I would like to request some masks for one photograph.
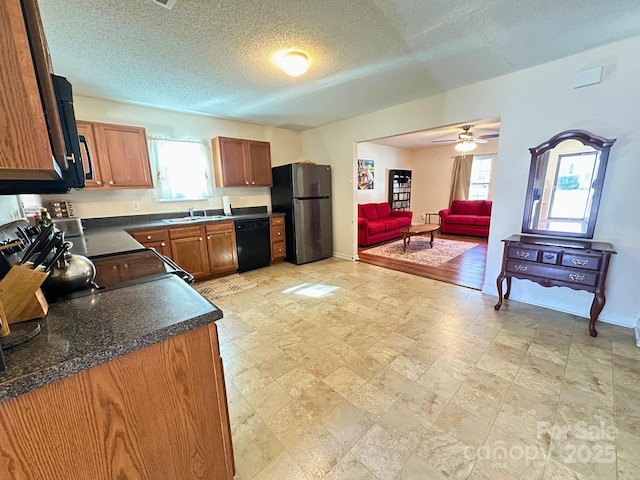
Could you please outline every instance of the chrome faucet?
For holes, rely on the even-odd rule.
[[[207,217],[207,214],[206,209],[203,208],[202,210],[201,208],[202,214],[203,217]]]
[[[188,211],[189,217],[193,217],[195,216],[194,212],[194,208],[192,207],[188,209]]]

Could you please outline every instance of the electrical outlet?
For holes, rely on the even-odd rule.
[[[140,209],[140,202],[138,201],[133,201],[131,202],[132,210],[135,211],[139,211]]]
[[[426,217],[426,214],[424,213],[421,214],[421,219],[424,221]]]
[[[241,195],[240,200],[241,205],[245,205],[246,203],[246,197]]]
[[[209,197],[208,200],[208,205],[211,207],[216,207],[216,197]]]

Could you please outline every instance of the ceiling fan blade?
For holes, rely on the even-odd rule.
[[[499,137],[499,133],[494,133],[496,134],[490,134],[477,136],[476,138],[482,139],[486,139],[497,138]]]
[[[489,142],[489,140],[477,138],[472,141],[475,143],[480,144],[484,144]]]
[[[430,143],[456,143],[460,141],[460,140],[455,139],[452,139],[448,140],[435,140]]]

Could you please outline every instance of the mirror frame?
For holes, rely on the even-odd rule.
[[[583,130],[569,130],[557,134],[547,141],[535,147],[530,148],[531,160],[522,227],[522,232],[525,233],[552,236],[582,238],[592,239],[594,232],[609,154],[610,147],[615,143],[616,139],[607,139]],[[576,140],[600,152],[600,160],[595,183],[591,209],[589,214],[586,232],[566,232],[534,229],[530,227],[533,211],[533,192],[537,163],[539,156],[552,149],[565,140]]]

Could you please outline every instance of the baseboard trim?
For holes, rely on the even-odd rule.
[[[357,254],[355,257],[350,255],[343,254],[338,252],[333,252],[333,255],[334,257],[346,260],[353,261],[358,260]]]
[[[514,295],[512,290],[510,297],[506,302],[512,301],[516,301],[552,310],[570,314],[583,318],[589,319],[588,310],[578,309],[574,304],[564,303],[558,303],[550,304],[542,302],[533,297]],[[598,317],[598,322],[606,323],[628,328],[634,328],[638,319],[614,313],[603,313]],[[483,289],[483,293],[497,297],[495,290],[492,292]]]

